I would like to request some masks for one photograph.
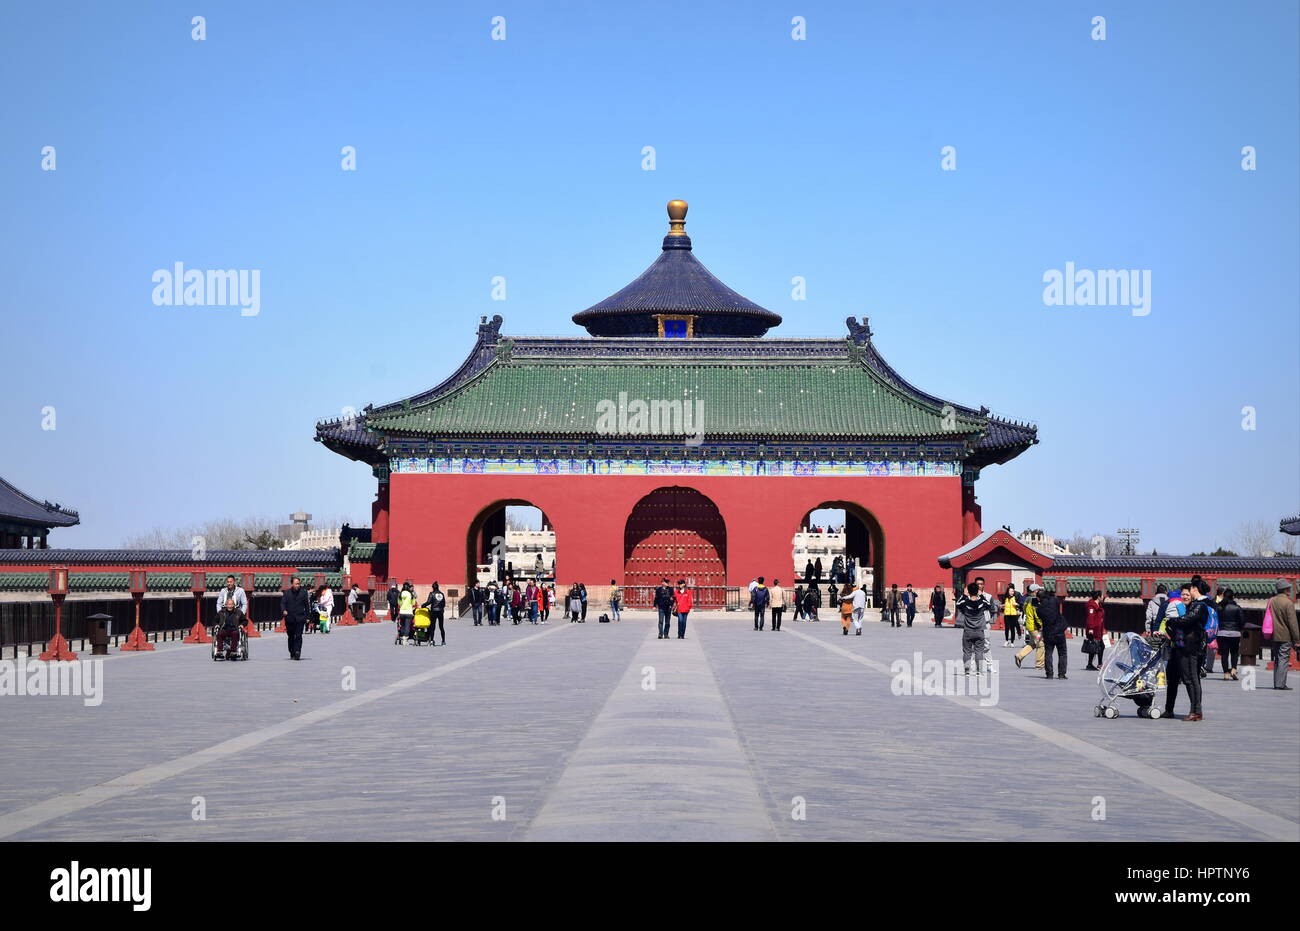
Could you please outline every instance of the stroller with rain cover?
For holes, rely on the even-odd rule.
[[[1115,703],[1119,698],[1128,698],[1136,704],[1138,717],[1154,719],[1161,717],[1163,709],[1154,705],[1155,695],[1167,688],[1165,671],[1170,649],[1169,638],[1162,633],[1154,633],[1147,638],[1135,633],[1126,633],[1112,648],[1102,665],[1098,678],[1102,701],[1094,708],[1094,716],[1112,719],[1119,716]]]

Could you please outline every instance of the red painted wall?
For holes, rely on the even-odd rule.
[[[394,577],[426,583],[435,579],[445,585],[465,582],[468,530],[478,514],[498,502],[522,499],[543,510],[557,533],[558,572],[563,581],[602,585],[623,576],[625,521],[638,500],[657,488],[678,485],[696,489],[714,501],[727,525],[727,584],[743,586],[756,575],[788,579],[792,566],[792,538],[806,512],[827,501],[850,501],[868,510],[883,527],[886,583],[931,588],[937,581],[947,585],[950,573],[937,567],[936,556],[958,547],[963,541],[961,486],[959,477],[800,477],[481,475],[394,474],[390,479],[389,524],[389,570]]]

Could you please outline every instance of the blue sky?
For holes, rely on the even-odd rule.
[[[1225,543],[1239,524],[1300,511],[1298,68],[1296,2],[661,3],[9,3],[0,14],[0,191],[6,335],[2,475],[28,492],[81,509],[83,526],[54,534],[56,545],[111,546],[148,527],[302,510],[369,522],[370,473],[311,442],[316,419],[420,391],[447,376],[470,348],[479,314],[503,313],[506,333],[580,335],[568,318],[635,277],[658,253],[667,199],[686,198],[696,255],[734,289],[786,317],[773,335],[841,335],[846,315],[867,315],[886,358],[923,389],[1039,424],[1042,443],[1009,465],[985,470],[978,489],[987,525],[1038,526],[1058,535],[1140,526],[1144,545],[1178,553]],[[178,261],[190,268],[260,269],[261,311],[153,305],[151,274]],[[1079,268],[1151,270],[1152,310],[1044,306],[1042,274],[1069,261]],[[357,171],[340,170],[342,146],[356,146]],[[941,147],[956,147],[957,171],[940,170]],[[40,170],[42,146],[56,147],[57,171]],[[506,276],[507,301],[489,299],[494,275]],[[1244,145],[1257,148],[1258,170],[1240,170]],[[506,41],[490,40],[492,16],[506,17]],[[791,40],[792,16],[806,17],[807,41]],[[790,300],[794,275],[807,279],[807,301]],[[1096,14],[1107,17],[1105,42],[1089,38]],[[190,38],[194,14],[206,16],[207,39]],[[656,171],[641,170],[644,145],[656,147]],[[55,407],[57,429],[41,430],[44,407]],[[1255,408],[1256,430],[1242,430],[1244,406]]]

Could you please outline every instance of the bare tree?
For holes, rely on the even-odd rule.
[[[1105,557],[1121,555],[1125,552],[1125,541],[1114,534],[1095,534],[1087,535],[1076,529],[1073,535],[1062,541],[1069,549],[1072,554],[1079,555],[1097,555]],[[1101,537],[1103,542],[1099,547],[1094,541],[1097,537]]]
[[[1234,548],[1243,555],[1256,556],[1279,555],[1293,555],[1297,552],[1296,537],[1282,534],[1278,531],[1276,523],[1259,520],[1241,522],[1233,537]]]
[[[204,550],[263,549],[278,548],[281,542],[276,538],[274,529],[277,525],[273,519],[258,517],[238,521],[227,518],[210,520],[198,525],[169,528],[157,527],[149,531],[126,538],[122,545],[129,549],[172,549],[191,550],[201,546]]]

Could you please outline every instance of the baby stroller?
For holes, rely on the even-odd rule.
[[[421,607],[415,611],[413,625],[414,639],[415,645],[434,645],[431,615],[429,609]]]
[[[1169,655],[1169,638],[1161,633],[1152,634],[1149,639],[1135,633],[1125,633],[1105,658],[1097,680],[1102,696],[1101,702],[1094,708],[1094,716],[1115,719],[1119,713],[1114,703],[1120,698],[1128,698],[1136,704],[1138,717],[1153,719],[1161,717],[1164,709],[1153,704],[1156,694],[1166,689],[1166,666]]]

